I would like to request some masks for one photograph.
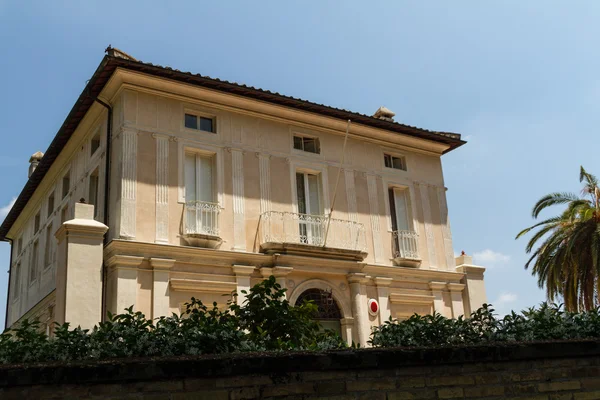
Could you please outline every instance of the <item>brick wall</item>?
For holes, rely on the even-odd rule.
[[[137,359],[79,363],[0,367],[0,399],[142,399],[163,400],[214,399],[218,400],[251,399],[461,399],[600,399],[600,342],[596,341],[558,342],[434,349],[371,349],[324,353],[247,354],[212,357],[186,357],[163,359]]]

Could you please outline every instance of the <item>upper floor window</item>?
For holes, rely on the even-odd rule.
[[[99,148],[101,143],[100,134],[100,132],[98,131],[91,140],[90,147],[90,156],[94,155]]]
[[[69,172],[67,172],[64,176],[62,180],[62,198],[64,199],[68,194],[70,190],[70,179]]]
[[[21,254],[23,246],[23,239],[21,238],[19,238],[17,242],[17,253],[18,255]]]
[[[320,154],[320,144],[318,138],[294,135],[293,139],[293,143],[294,149],[312,153]]]
[[[35,215],[34,222],[34,234],[38,232],[40,227],[40,212],[39,212]]]
[[[52,192],[48,198],[47,209],[47,215],[49,218],[52,214],[54,210],[54,205],[55,201],[54,192]]]
[[[47,268],[52,263],[53,259],[53,245],[52,247],[53,241],[52,229],[53,227],[51,223],[46,229],[45,247],[44,254],[44,267]]]
[[[190,152],[185,152],[184,176],[185,186],[185,199],[186,203],[195,202],[215,203],[213,177],[213,171],[214,157],[209,155]]]
[[[32,282],[37,278],[38,266],[39,241],[37,239],[33,244],[31,259],[31,262],[29,270],[30,272],[29,281]]]
[[[402,156],[394,156],[386,153],[385,155],[384,153],[384,163],[385,167],[397,169],[407,171],[406,158]]]
[[[67,220],[68,216],[68,212],[69,212],[68,208],[68,204],[62,209],[61,214],[61,218],[60,220],[61,224],[65,222]]]
[[[12,295],[13,300],[15,300],[19,297],[20,293],[21,270],[21,264],[17,263],[14,268],[14,282],[13,280],[14,287]]]
[[[184,123],[186,128],[198,130],[207,132],[216,133],[215,126],[215,120],[214,118],[198,115],[187,113],[185,113],[185,119]]]
[[[97,167],[89,176],[89,195],[88,200],[89,204],[94,205],[94,218],[98,217],[98,197],[99,175],[99,171]]]

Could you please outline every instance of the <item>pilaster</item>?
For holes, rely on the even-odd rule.
[[[370,218],[374,252],[374,262],[377,264],[384,262],[383,251],[383,247],[381,238],[380,225],[379,202],[378,198],[376,181],[377,177],[371,174],[367,174],[367,181],[370,212]]]
[[[152,319],[170,315],[170,301],[169,284],[170,270],[176,261],[173,259],[157,258],[150,258],[150,263],[152,267],[153,271],[152,307]]]
[[[340,319],[342,336],[343,338],[349,346],[351,346],[353,341],[353,330],[355,323],[355,322],[354,318],[350,317],[347,318],[342,318],[341,321]]]
[[[137,130],[125,128],[122,132],[121,137],[122,142],[121,177],[121,208],[120,217],[119,238],[133,240],[136,236],[136,202],[137,180]]]
[[[115,313],[123,313],[125,309],[131,306],[136,306],[137,298],[137,286],[138,270],[144,259],[144,257],[119,255],[115,255],[106,262],[106,265],[109,269],[108,276],[114,274],[114,278],[109,280],[113,287],[109,288],[112,295],[112,299],[107,299],[108,306],[108,311]]]
[[[234,231],[233,250],[246,251],[245,222],[244,189],[243,157],[244,155],[243,151],[238,149],[231,149],[232,159],[233,203],[234,220],[233,225]]]
[[[354,171],[350,169],[344,169],[344,173],[346,190],[347,201],[348,207],[348,219],[351,221],[356,222],[358,221],[357,206],[356,196],[355,181]]]
[[[389,288],[392,283],[393,279],[384,277],[375,277],[374,281],[377,287],[378,300],[379,306],[379,316],[380,324],[382,324],[390,318],[391,314],[390,306],[389,301]]]
[[[251,286],[250,281],[250,276],[254,273],[255,267],[251,266],[237,265],[233,265],[232,269],[236,277],[237,291],[237,303],[241,305],[245,302]],[[243,290],[247,293],[242,293]]]
[[[156,233],[155,242],[165,244],[169,243],[168,236],[169,214],[168,209],[168,203],[169,199],[168,192],[169,187],[168,184],[169,162],[168,158],[169,150],[169,136],[157,134],[152,135],[156,140],[156,215]]]
[[[452,310],[452,314],[453,318],[457,318],[460,316],[464,315],[464,310],[462,298],[462,293],[465,287],[465,284],[453,283],[448,283],[448,288],[450,292],[451,298]]]
[[[366,286],[368,279],[365,274],[361,273],[348,274],[347,279],[349,283],[352,306],[352,311],[355,324],[355,330],[357,334],[357,341],[363,347],[367,345],[370,333],[370,325],[368,316]]]
[[[424,184],[419,184],[417,183],[414,185],[420,189],[420,195],[423,215],[424,221],[425,233],[427,241],[428,257],[429,264],[431,269],[437,269],[437,264],[436,247],[434,234],[433,229],[432,218],[430,205],[428,185]]]
[[[259,162],[260,190],[261,197],[260,208],[260,212],[261,214],[272,210],[271,199],[271,188],[270,165],[270,155],[258,154]]]
[[[443,236],[445,256],[447,266],[447,270],[453,270],[455,267],[454,253],[448,211],[446,195],[446,188],[442,187],[438,187],[438,198],[439,208],[441,219],[441,225]]]
[[[445,306],[443,296],[443,291],[446,287],[446,282],[430,282],[429,284],[432,294],[434,297],[434,311],[444,316],[446,316]]]

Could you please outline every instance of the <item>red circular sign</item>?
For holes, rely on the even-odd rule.
[[[369,311],[370,314],[374,316],[375,315],[377,315],[379,311],[379,306],[378,302],[374,299],[370,299],[368,303]]]

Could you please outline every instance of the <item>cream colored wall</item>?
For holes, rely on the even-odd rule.
[[[61,213],[64,208],[68,208],[67,220],[72,218],[74,204],[82,198],[88,199],[89,187],[89,174],[98,168],[99,173],[98,192],[99,208],[98,221],[103,219],[104,154],[106,135],[106,112],[101,108],[93,108],[82,121],[62,153],[58,157],[9,233],[8,237],[13,240],[13,262],[11,268],[19,264],[21,269],[20,282],[16,282],[16,274],[11,272],[11,286],[8,301],[8,326],[18,319],[55,289],[56,285],[56,266],[57,244],[54,234],[61,224]],[[33,243],[39,241],[37,274],[33,279],[30,275],[30,271],[33,253]],[[52,225],[50,252],[52,261],[47,265],[45,261],[46,229]],[[70,190],[66,196],[62,198],[62,179],[68,171],[70,175]],[[100,133],[101,144],[99,149],[91,156],[90,141],[98,133]],[[48,214],[48,200],[50,193],[54,193],[54,210]],[[40,227],[38,231],[34,231],[35,214],[40,213]],[[23,239],[23,248],[21,254],[16,253],[19,239]]]
[[[292,211],[291,168],[296,165],[323,168],[327,176],[329,201],[333,198],[344,136],[294,126],[212,108],[208,105],[199,105],[126,89],[121,92],[119,99],[123,121],[137,130],[137,163],[136,240],[150,242],[155,241],[155,210],[156,140],[152,134],[165,134],[169,136],[168,184],[169,188],[169,243],[181,244],[181,220],[184,206],[180,203],[180,173],[182,148],[197,147],[217,152],[217,157],[222,157],[222,164],[218,162],[216,174],[223,176],[222,201],[223,210],[220,219],[221,236],[224,242],[221,248],[228,250],[234,248],[232,153],[232,149],[241,149],[243,153],[244,218],[245,222],[244,243],[245,251],[255,251],[255,241],[260,213],[259,154],[270,155],[271,190],[272,210]],[[391,185],[408,185],[414,203],[422,262],[421,268],[429,269],[431,264],[428,254],[429,243],[425,234],[424,217],[421,207],[423,193],[414,188],[414,182],[426,183],[426,192],[429,197],[431,223],[433,234],[431,242],[435,249],[435,268],[445,270],[455,267],[446,263],[438,191],[443,185],[440,157],[394,148],[393,142],[384,146],[350,138],[348,142],[344,168],[354,170],[359,222],[364,223],[367,234],[367,262],[391,266],[391,227],[386,189]],[[198,111],[216,116],[217,134],[191,130],[183,127],[183,116],[186,110]],[[318,136],[322,149],[319,155],[292,150],[292,137],[294,132]],[[376,219],[380,227],[374,242],[369,200],[369,194],[366,174],[374,175],[376,186],[375,202],[378,213]],[[383,166],[383,150],[406,156],[409,171],[391,170]],[[348,208],[344,178],[342,173],[333,218],[348,219]],[[381,246],[383,250],[379,260],[375,260],[375,246]]]

